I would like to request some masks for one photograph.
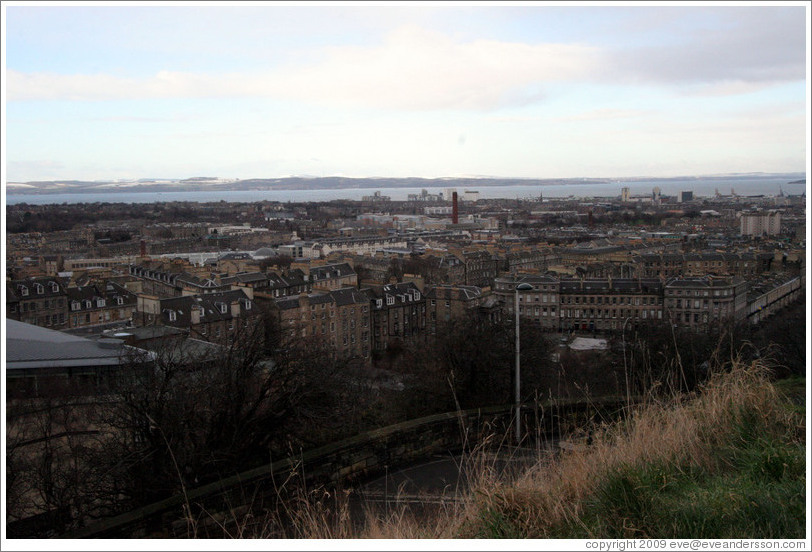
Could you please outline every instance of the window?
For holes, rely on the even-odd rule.
[[[252,306],[252,302],[250,300],[246,300],[245,303],[245,310],[251,310]]]
[[[177,319],[177,315],[176,311],[172,310],[170,310],[168,314],[169,320],[171,322],[175,322]]]
[[[219,303],[219,307],[220,313],[225,314],[227,311],[227,305],[224,303]]]
[[[29,295],[29,291],[27,287],[22,285],[18,287],[18,289],[20,292],[21,296],[27,296]]]
[[[117,305],[123,305],[124,303],[124,298],[120,296],[118,296],[117,298],[116,296],[116,301]]]
[[[59,287],[57,283],[55,282],[50,282],[51,291],[55,293],[56,293],[59,291]]]
[[[38,283],[35,284],[36,293],[39,294],[43,294],[44,292],[44,286]]]
[[[98,298],[96,301],[96,306],[100,308],[101,307],[105,307],[106,305],[106,300],[104,299]]]
[[[387,296],[387,305],[393,305],[395,301],[394,297],[392,296]]]
[[[91,307],[92,309],[92,302],[89,300],[84,300],[83,305],[84,303],[84,308],[90,309]]]

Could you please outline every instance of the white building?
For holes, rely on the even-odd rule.
[[[741,235],[748,236],[775,235],[779,234],[781,227],[781,213],[777,211],[766,211],[768,212],[742,213],[741,216],[740,229]]]

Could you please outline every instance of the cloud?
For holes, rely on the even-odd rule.
[[[345,46],[324,48],[318,61],[284,67],[271,72],[257,73],[211,74],[163,71],[144,79],[124,78],[108,75],[65,75],[7,70],[7,94],[10,101],[33,100],[69,100],[90,101],[128,99],[211,97],[261,97],[384,108],[419,109],[451,108],[481,110],[507,105],[521,105],[538,101],[543,95],[538,89],[539,84],[585,78],[600,65],[600,52],[592,47],[576,44],[528,44],[487,40],[458,42],[442,34],[405,26],[390,34],[382,44],[374,47]]]
[[[592,121],[605,120],[625,119],[645,116],[653,113],[648,110],[638,110],[618,109],[606,108],[583,112],[573,116],[557,118],[553,120],[560,122]]]
[[[779,9],[763,6],[754,8],[727,8],[696,12],[676,11],[677,14],[702,15],[705,25],[695,25],[680,34],[675,31],[680,26],[676,18],[669,21],[671,28],[663,30],[677,38],[669,44],[629,48],[608,53],[609,62],[601,76],[617,81],[706,86],[710,94],[734,94],[743,93],[771,83],[804,80],[806,76],[806,56],[805,13],[802,7]]]

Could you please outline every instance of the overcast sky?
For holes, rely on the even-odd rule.
[[[329,5],[226,5],[162,4],[73,6],[4,2],[5,168],[7,181],[211,176],[241,178],[316,175],[420,177],[487,176],[541,178],[578,177],[670,176],[745,172],[793,172],[806,170],[808,143],[806,82],[808,3],[748,7],[643,5],[632,6],[411,4],[367,6]]]

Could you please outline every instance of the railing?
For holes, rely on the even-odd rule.
[[[295,473],[296,483],[318,486],[341,487],[382,473],[387,469],[406,465],[440,452],[460,452],[487,445],[489,436],[508,435],[512,421],[513,406],[494,407],[444,413],[421,418],[370,431],[234,475],[173,496],[166,499],[67,533],[57,538],[105,538],[159,535],[166,536],[167,527],[187,516],[194,519],[202,513],[240,506],[260,496],[280,497],[280,486],[285,487]],[[538,404],[538,409],[525,404],[524,425],[529,430],[524,434],[552,437],[584,425],[597,416],[602,419],[618,417],[627,405],[627,398],[610,397],[590,400],[556,400]]]

